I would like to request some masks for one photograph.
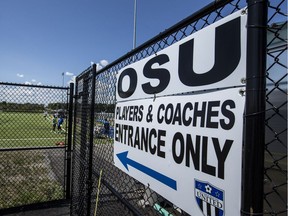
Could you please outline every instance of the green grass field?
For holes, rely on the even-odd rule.
[[[64,199],[64,191],[62,185],[51,174],[51,168],[45,159],[45,154],[32,151],[26,151],[18,152],[14,151],[12,152],[2,152],[0,155],[0,203],[0,209],[20,206],[28,204],[37,203],[60,199]]]
[[[65,137],[63,133],[59,134],[52,131],[52,119],[49,117],[45,118],[42,113],[14,113],[0,112],[0,148],[30,147],[56,146],[55,145],[56,142],[64,141]]]
[[[62,199],[64,194],[63,184],[62,180],[57,179],[52,164],[57,163],[57,154],[53,148],[54,156],[51,150],[30,150],[8,151],[9,148],[32,147],[56,146],[55,143],[65,140],[65,133],[56,133],[52,131],[52,120],[50,117],[44,118],[43,113],[14,113],[0,112],[0,149],[8,150],[0,153],[0,209],[24,205],[33,203],[44,202],[53,200]],[[59,167],[59,169],[64,171],[64,167]],[[64,150],[59,148],[59,152]],[[59,160],[65,160],[61,158]]]

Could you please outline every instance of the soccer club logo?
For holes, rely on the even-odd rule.
[[[198,180],[195,179],[195,196],[197,203],[203,214],[203,215],[208,216],[224,216],[225,213],[224,208],[224,191],[217,188],[211,184],[207,182],[202,182]]]

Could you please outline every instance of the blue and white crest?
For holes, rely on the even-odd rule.
[[[224,216],[225,212],[224,207],[224,191],[217,188],[208,182],[203,182],[195,179],[195,196],[197,203],[203,214],[203,215],[208,216]]]

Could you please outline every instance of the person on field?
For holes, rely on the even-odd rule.
[[[64,121],[62,116],[60,116],[58,120],[58,125],[57,129],[58,127],[58,132],[61,132],[62,128],[61,127],[63,123],[63,121]]]
[[[110,124],[109,123],[107,119],[105,119],[104,124],[104,132],[105,136],[109,137]]]
[[[53,115],[52,123],[52,127],[53,131],[55,131],[57,123],[57,119],[56,115]]]

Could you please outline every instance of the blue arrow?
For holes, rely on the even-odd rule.
[[[175,190],[177,190],[177,188],[176,181],[166,176],[139,163],[133,160],[128,158],[128,151],[127,151],[120,153],[116,154],[119,159],[126,169],[129,171],[128,166],[129,165],[139,170],[153,178],[157,180]]]

